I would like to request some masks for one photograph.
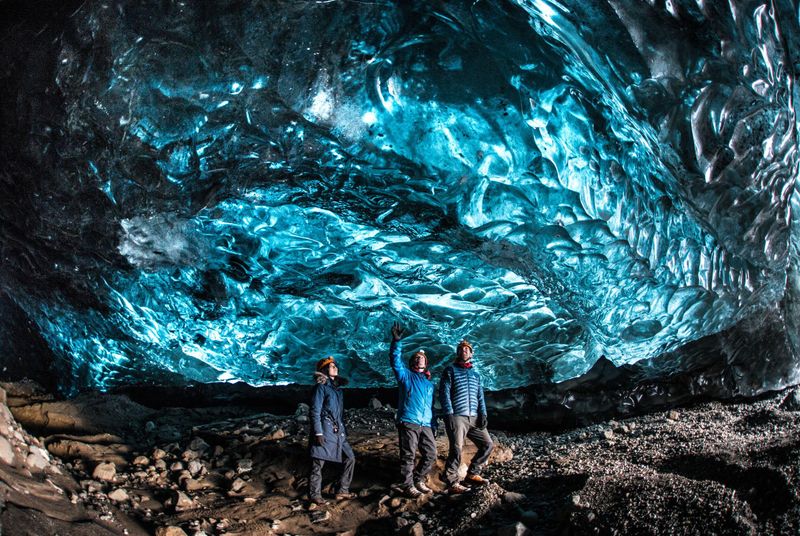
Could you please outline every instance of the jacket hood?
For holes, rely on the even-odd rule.
[[[315,383],[324,385],[328,383],[330,379],[326,374],[319,372],[314,372],[313,378]],[[350,382],[347,379],[337,375],[332,384],[338,387],[346,385]]]

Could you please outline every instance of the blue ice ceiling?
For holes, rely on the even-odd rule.
[[[2,44],[13,57],[3,106],[15,127],[4,138],[1,283],[59,357],[65,386],[107,388],[136,382],[243,381],[256,385],[309,381],[315,360],[333,354],[359,386],[392,385],[386,354],[389,325],[398,320],[409,326],[408,349],[426,348],[437,370],[452,358],[455,342],[468,338],[490,387],[501,388],[573,378],[587,371],[602,354],[618,365],[649,359],[656,374],[671,372],[658,358],[708,336],[778,317],[794,343],[797,227],[793,221],[798,165],[795,72],[799,35],[796,5],[785,2],[539,1],[513,2],[86,2],[23,43]],[[782,383],[796,382],[799,345],[794,344]],[[750,375],[755,390],[777,387],[776,381]]]

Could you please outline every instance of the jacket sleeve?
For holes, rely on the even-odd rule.
[[[482,380],[479,375],[478,403],[477,414],[486,416],[487,414],[484,393],[483,385],[482,384]]]
[[[436,397],[435,396],[431,396],[431,422],[430,426],[435,431],[438,426],[438,420],[435,407],[435,401]]]
[[[311,422],[312,430],[315,435],[323,435],[323,429],[321,419],[321,415],[324,398],[324,392],[322,386],[317,384],[314,389],[310,406],[309,415]]]
[[[390,362],[396,378],[399,383],[404,383],[407,379],[409,372],[402,361],[402,342],[393,340],[390,347]]]
[[[451,398],[452,372],[451,367],[447,367],[444,371],[440,381],[439,390],[440,404],[442,408],[442,414],[449,415],[453,414],[453,408]]]

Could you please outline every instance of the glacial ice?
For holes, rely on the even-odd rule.
[[[392,385],[386,357],[388,328],[397,319],[410,327],[409,348],[425,347],[436,371],[450,360],[460,338],[472,340],[487,386],[495,389],[575,378],[604,356],[617,365],[645,361],[652,376],[670,374],[685,345],[747,326],[740,337],[778,330],[789,343],[767,340],[731,392],[757,392],[800,381],[796,210],[798,10],[791,1],[693,2],[686,0],[368,2],[175,2],[91,1],[11,26],[1,47],[9,62],[1,92],[3,117],[0,285],[29,317],[58,357],[66,389],[180,381],[245,381],[255,386],[308,381],[315,360],[333,354],[357,386]]]

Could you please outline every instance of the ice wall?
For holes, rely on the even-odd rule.
[[[747,325],[746,335],[780,332],[791,344],[765,345],[742,380],[753,392],[797,381],[797,224],[793,221],[798,167],[796,118],[797,6],[787,1],[698,2],[678,1],[261,2],[90,1],[7,22],[1,92],[3,116],[0,218],[1,288],[29,316],[59,359],[66,388],[148,382],[243,380],[258,385],[308,381],[315,360],[334,354],[358,386],[391,385],[386,356],[388,328],[397,319],[410,327],[409,349],[426,348],[437,369],[450,360],[457,340],[471,339],[490,388],[576,378],[604,355],[617,365],[646,360],[653,375],[674,373],[675,358],[687,344]],[[781,373],[762,373],[770,359]]]

